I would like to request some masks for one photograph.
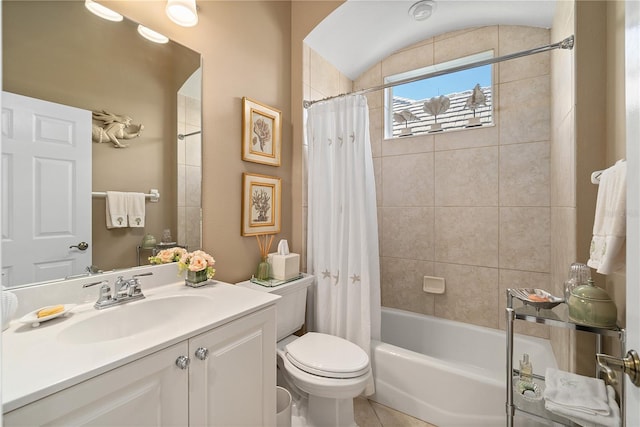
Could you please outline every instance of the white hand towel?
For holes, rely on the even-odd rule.
[[[624,267],[625,254],[626,220],[626,184],[627,170],[626,161],[620,160],[616,164],[602,172],[599,184],[593,230],[593,236],[590,248],[590,256],[587,265],[595,269],[602,274],[610,274],[619,270]]]
[[[605,383],[602,379],[587,377],[572,373],[551,368],[547,368],[545,372],[545,389],[543,395],[546,407],[548,403],[555,408],[563,408],[577,414],[579,413],[593,415],[608,415],[610,411]]]
[[[145,193],[135,193],[131,192],[127,194],[127,206],[128,222],[129,226],[135,228],[144,227],[145,223]]]
[[[127,204],[126,193],[123,192],[107,191],[105,206],[106,204],[106,226],[108,229],[117,228],[122,228],[127,227]]]
[[[615,391],[612,386],[608,385],[606,387],[610,411],[609,415],[602,415],[598,414],[594,415],[590,415],[583,412],[572,411],[562,406],[556,405],[551,402],[545,402],[545,407],[549,411],[568,418],[568,419],[577,424],[584,427],[617,427],[621,426],[621,419],[620,410],[615,399]]]

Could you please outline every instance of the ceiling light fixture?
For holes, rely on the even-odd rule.
[[[435,10],[436,5],[435,1],[431,0],[420,0],[412,5],[409,9],[409,14],[414,20],[418,21],[422,21],[428,19],[432,14]]]
[[[169,18],[175,23],[181,26],[188,27],[195,26],[198,22],[196,0],[168,0],[165,10]]]
[[[163,44],[168,43],[169,39],[165,36],[142,25],[138,25],[137,30],[139,34],[148,40],[156,43]]]
[[[91,0],[85,0],[85,7],[94,14],[104,19],[116,22],[119,22],[123,20],[123,16],[102,5]]]

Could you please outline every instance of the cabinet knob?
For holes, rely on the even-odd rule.
[[[185,356],[179,356],[176,360],[176,366],[177,366],[181,369],[187,369],[190,363],[190,361],[189,357]]]
[[[209,354],[209,350],[207,348],[199,347],[195,352],[195,356],[200,360],[205,360],[207,359]]]

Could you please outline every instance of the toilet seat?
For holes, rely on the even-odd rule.
[[[287,344],[285,348],[287,360],[293,365],[304,372],[322,377],[341,379],[361,377],[369,372],[369,358],[365,351],[355,344],[342,338],[322,333],[310,332]]]

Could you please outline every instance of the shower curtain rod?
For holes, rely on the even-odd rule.
[[[357,95],[382,90],[403,84],[410,83],[428,78],[435,77],[477,67],[514,59],[555,49],[572,49],[574,45],[574,36],[572,35],[559,42],[527,50],[505,55],[500,57],[492,58],[450,68],[396,81],[373,87],[333,96],[327,97],[322,99],[310,101],[304,100],[302,106],[306,109],[316,103],[333,99],[349,95]]]

